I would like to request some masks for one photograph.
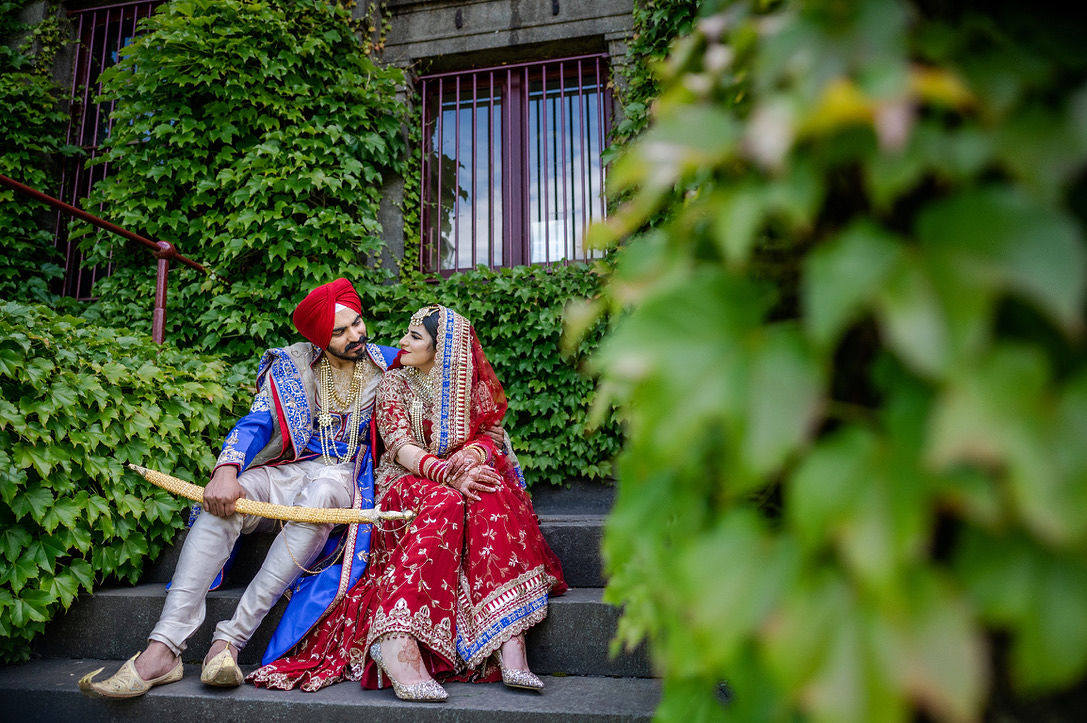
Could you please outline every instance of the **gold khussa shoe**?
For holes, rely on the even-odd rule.
[[[501,651],[496,651],[495,655],[501,674],[504,685],[511,688],[530,690],[537,692],[541,692],[544,687],[543,681],[536,675],[529,670],[511,669],[506,668],[501,655]]]
[[[382,676],[387,677],[392,686],[397,697],[402,700],[424,702],[442,702],[448,699],[448,692],[436,681],[432,679],[411,684],[402,684],[389,674],[384,664],[380,642],[376,642],[371,645],[369,653],[377,666],[378,678],[378,686],[382,688]]]
[[[144,694],[154,686],[176,682],[182,679],[184,670],[180,657],[173,669],[165,674],[149,680],[142,679],[133,665],[140,653],[138,653],[127,660],[115,674],[99,683],[93,680],[104,668],[99,668],[82,677],[78,684],[81,691],[90,696],[121,699],[137,697]]]
[[[230,644],[228,643],[221,652],[203,664],[200,679],[203,684],[218,687],[237,687],[241,685],[244,677],[240,669],[230,653]]]

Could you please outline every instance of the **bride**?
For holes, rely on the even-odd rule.
[[[375,418],[385,449],[374,476],[378,503],[384,509],[413,509],[417,514],[410,526],[387,522],[374,530],[367,572],[328,615],[286,656],[255,670],[248,679],[256,685],[269,688],[315,690],[344,679],[361,681],[364,688],[379,688],[389,681],[400,699],[438,701],[448,698],[439,681],[498,681],[517,688],[542,689],[544,683],[528,669],[523,634],[546,616],[549,595],[559,595],[567,589],[558,560],[543,538],[507,435],[496,444],[483,430],[502,421],[507,400],[468,320],[444,306],[427,306],[414,314],[399,345],[402,351],[378,387]]]

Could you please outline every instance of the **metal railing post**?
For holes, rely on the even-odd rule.
[[[158,258],[157,269],[155,301],[152,323],[152,337],[154,342],[158,344],[164,343],[165,322],[166,314],[166,302],[169,264],[169,260],[176,252],[173,246],[167,242],[158,241],[159,251],[154,255]]]

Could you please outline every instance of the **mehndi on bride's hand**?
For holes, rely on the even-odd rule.
[[[462,448],[448,457],[448,474],[450,480],[454,480],[464,472],[471,468],[483,464],[484,460],[478,451],[480,447],[470,445]]]
[[[459,476],[450,477],[449,485],[460,491],[464,497],[476,501],[480,500],[478,492],[494,492],[502,480],[501,476],[489,465],[480,464],[464,470]]]

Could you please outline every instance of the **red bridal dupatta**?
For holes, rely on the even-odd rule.
[[[481,430],[501,421],[507,408],[506,396],[467,319],[445,307],[438,307],[435,366],[428,377],[395,364],[382,380],[374,413],[387,449],[375,477],[379,503],[384,509],[413,509],[418,515],[409,527],[388,523],[375,528],[367,573],[289,655],[257,669],[248,679],[256,685],[269,688],[314,690],[344,679],[361,681],[364,687],[376,688],[376,672],[368,652],[369,645],[386,634],[409,634],[417,639],[428,671],[441,680],[498,680],[499,676],[489,657],[504,643],[546,617],[548,597],[566,591],[560,563],[541,535],[517,459],[507,445],[500,449]],[[480,494],[480,501],[466,501],[457,490],[412,473],[395,462],[396,452],[406,443],[418,444],[443,459],[469,443],[482,446],[503,481],[495,492]],[[412,409],[423,411],[421,422]]]

